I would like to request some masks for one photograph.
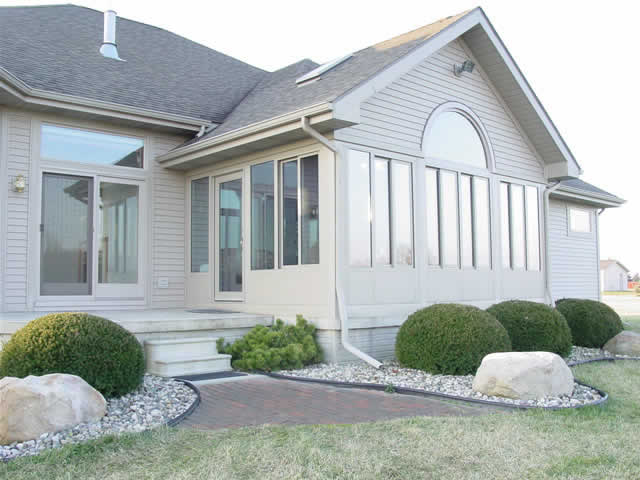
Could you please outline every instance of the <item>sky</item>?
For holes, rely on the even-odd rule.
[[[103,10],[111,7],[121,16],[164,28],[266,70],[274,70],[306,58],[322,63],[442,18],[481,5],[585,172],[581,178],[627,200],[621,208],[607,210],[600,216],[601,258],[616,258],[633,271],[640,271],[640,246],[636,242],[640,237],[640,199],[637,193],[640,181],[640,162],[636,140],[640,138],[640,122],[636,116],[640,111],[639,62],[634,58],[637,51],[636,20],[640,13],[640,2],[617,0],[601,1],[547,0],[526,1],[511,0],[437,0],[378,2],[370,0],[327,0],[311,2],[281,0],[224,2],[207,0],[154,1],[132,0],[0,1],[0,5],[73,3]]]

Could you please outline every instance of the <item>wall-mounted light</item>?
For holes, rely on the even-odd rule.
[[[13,183],[14,191],[21,193],[25,190],[26,186],[26,181],[25,177],[21,174],[19,174],[19,175],[15,177]]]
[[[453,70],[454,74],[456,77],[460,77],[464,71],[465,72],[472,73],[475,66],[474,62],[473,62],[469,60],[465,60],[462,65],[458,65],[454,64],[453,66]]]

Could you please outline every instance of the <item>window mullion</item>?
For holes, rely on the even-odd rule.
[[[302,168],[301,162],[301,158],[297,158],[296,163],[297,161],[297,219],[298,223],[297,234],[297,266],[302,264],[302,198],[302,191],[301,172]]]

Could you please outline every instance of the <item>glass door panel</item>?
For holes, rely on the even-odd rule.
[[[93,178],[45,173],[42,180],[41,258],[40,263],[40,295],[47,296],[53,295],[62,296],[91,295],[92,291],[92,267],[91,262],[93,194]]]
[[[216,179],[216,223],[217,229],[216,238],[216,300],[240,300],[243,289],[243,257],[242,250],[243,242],[242,219],[242,174],[235,174]]]
[[[138,297],[143,295],[140,278],[140,185],[134,182],[100,179],[97,195],[97,232],[96,239],[97,249],[96,268],[97,282],[96,291],[98,296]]]

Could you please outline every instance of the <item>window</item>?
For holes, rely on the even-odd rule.
[[[374,203],[376,208],[375,229],[375,264],[386,265],[391,265],[391,240],[390,233],[391,229],[390,200],[389,191],[390,193],[390,161],[386,159],[375,159],[375,176],[374,180],[375,186],[375,192]]]
[[[44,159],[134,168],[143,168],[143,140],[135,138],[50,125],[43,125],[41,132],[41,157]]]
[[[582,233],[591,233],[591,213],[587,210],[573,207],[569,207],[569,227],[571,232]]]
[[[282,265],[319,264],[319,208],[318,159],[317,155],[281,162],[281,186],[280,199],[282,215],[281,231]]]
[[[209,249],[209,177],[205,177],[191,182],[191,272],[207,272],[209,265],[208,255]]]
[[[427,158],[459,163],[479,168],[487,168],[487,160],[482,142],[475,127],[463,114],[456,111],[446,111],[438,115],[430,128],[425,143],[426,147],[425,154]]]
[[[349,236],[349,247],[350,265],[356,267],[369,267],[373,265],[413,265],[413,218],[412,167],[409,163],[381,158],[371,158],[369,153],[349,149],[347,158],[348,180]]]
[[[502,257],[504,268],[525,269],[535,271],[540,271],[539,209],[538,204],[538,188],[531,186],[526,186],[502,182],[500,186],[501,198]]]
[[[426,187],[427,259],[428,265],[470,268],[491,268],[491,255],[489,182],[487,178],[426,167]]]
[[[251,166],[251,267],[253,270],[274,269],[274,208],[275,204],[274,183],[274,165],[272,161]]]
[[[393,241],[393,262],[397,265],[412,265],[413,261],[413,236],[412,225],[413,221],[412,206],[412,184],[411,165],[407,163],[394,161],[392,164],[392,203]]]

